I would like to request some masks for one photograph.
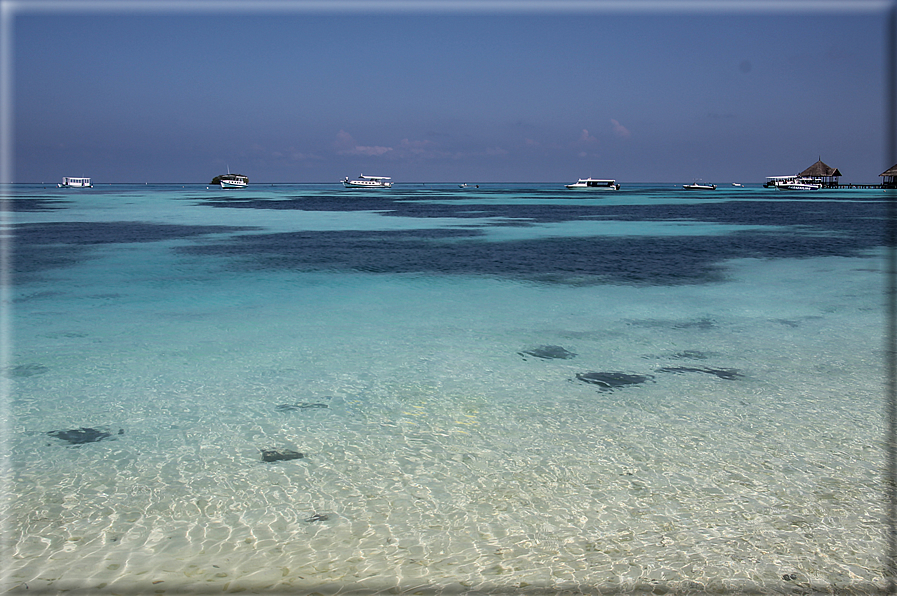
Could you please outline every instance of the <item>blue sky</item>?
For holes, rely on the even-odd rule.
[[[63,176],[91,176],[95,182],[206,182],[229,167],[256,182],[331,182],[361,173],[392,176],[396,182],[570,181],[589,175],[627,182],[762,182],[766,176],[796,173],[820,158],[843,172],[843,182],[874,182],[889,165],[886,147],[886,3],[789,2],[754,10],[739,2],[625,4],[630,10],[608,2],[556,3],[443,3],[440,11],[425,3],[187,3],[193,10],[152,3],[48,3],[32,0],[13,4],[11,72],[13,175],[17,182],[55,182]]]

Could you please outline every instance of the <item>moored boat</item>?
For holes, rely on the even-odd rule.
[[[248,186],[248,177],[235,174],[227,174],[222,176],[219,181],[221,188],[242,188]]]
[[[695,180],[692,184],[683,185],[683,189],[690,190],[716,190],[717,186],[714,184],[705,184]]]
[[[805,176],[793,175],[791,176],[779,176],[767,177],[767,181],[763,186],[767,188],[774,188],[780,190],[817,190],[823,187],[823,181],[818,178]]]
[[[576,183],[565,185],[567,189],[578,189],[601,190],[619,190],[621,186],[612,179],[594,179],[590,177],[585,179],[579,179]]]
[[[63,182],[57,186],[63,188],[91,188],[92,186],[90,178],[63,177]]]
[[[774,186],[779,190],[817,190],[822,188],[822,183],[818,179],[802,177],[804,178],[797,178],[787,181],[782,181]]]
[[[366,176],[362,174],[357,178],[359,179],[351,180],[346,176],[342,182],[343,186],[347,188],[391,188],[392,184],[390,177],[380,176]]]
[[[797,175],[791,175],[789,176],[771,176],[766,178],[766,182],[763,184],[764,188],[776,188],[780,184],[785,182],[789,182],[793,181],[797,179]]]
[[[212,180],[211,184],[220,184],[220,188],[243,188],[248,186],[249,180],[248,176],[237,174],[231,174],[228,166],[227,170],[227,174],[217,176]]]

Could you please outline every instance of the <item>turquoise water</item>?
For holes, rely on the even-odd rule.
[[[10,391],[3,410],[10,479],[5,502],[4,589],[110,593],[179,591],[465,593],[568,590],[693,592],[870,590],[882,585],[883,291],[883,192],[870,190],[791,193],[755,188],[724,188],[696,196],[669,185],[628,185],[620,191],[578,195],[558,185],[398,185],[390,191],[344,190],[336,184],[259,186],[230,192],[198,185],[101,186],[87,191],[17,185],[5,205],[14,242],[5,379]],[[57,432],[84,428],[99,440],[73,444]],[[302,453],[300,458],[265,463],[261,452],[276,449]]]

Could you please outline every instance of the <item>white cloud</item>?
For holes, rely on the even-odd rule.
[[[610,121],[613,127],[614,134],[619,138],[628,139],[631,135],[630,131],[622,125],[615,119],[611,119]]]
[[[343,130],[340,130],[334,142],[338,154],[345,155],[357,155],[378,156],[394,150],[390,147],[376,146],[365,146],[359,145],[349,133]]]
[[[414,155],[427,156],[431,156],[434,152],[435,143],[428,140],[423,140],[413,141],[406,138],[400,142],[400,149],[404,150]]]

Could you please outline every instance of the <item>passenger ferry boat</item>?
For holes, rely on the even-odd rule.
[[[230,173],[221,176],[219,181],[221,188],[242,188],[248,186],[248,177],[236,174],[228,174]]]
[[[590,177],[585,179],[580,179],[574,184],[565,185],[567,189],[586,189],[609,190],[619,190],[621,186],[612,179],[594,179]]]
[[[85,178],[63,177],[63,182],[57,186],[63,188],[91,188],[92,186],[90,178]]]
[[[238,174],[231,174],[228,165],[227,174],[223,174],[215,177],[210,184],[218,183],[222,189],[229,188],[245,188],[249,182],[249,178],[246,176]]]
[[[817,190],[823,187],[821,179],[810,177],[804,177],[793,175],[791,176],[779,176],[767,177],[767,181],[763,186],[767,188],[775,188],[779,190]]]
[[[817,190],[823,187],[821,180],[815,178],[799,177],[789,181],[783,181],[775,185],[778,190]]]
[[[683,185],[683,189],[690,190],[716,190],[717,186],[714,184],[704,184],[699,181],[695,181],[691,184]]]
[[[350,180],[347,176],[342,182],[343,186],[347,188],[391,188],[392,184],[390,177],[378,176],[366,176],[362,174],[356,180]]]

